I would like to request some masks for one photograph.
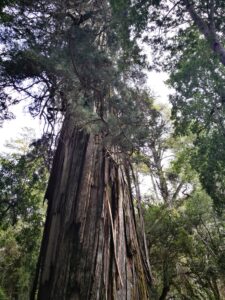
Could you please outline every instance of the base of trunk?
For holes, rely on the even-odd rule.
[[[40,257],[38,274],[38,300],[55,300],[116,299],[120,300],[127,299],[143,300],[148,299],[148,284],[145,274],[136,231],[135,218],[129,179],[121,156],[111,156],[102,145],[96,143],[95,136],[75,127],[72,116],[65,120],[55,157],[46,196],[48,203],[48,209]]]

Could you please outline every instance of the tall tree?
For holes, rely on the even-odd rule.
[[[202,184],[218,206],[223,206],[224,200],[223,184],[224,180],[222,168],[224,164],[221,153],[223,153],[224,127],[224,86],[223,88],[225,59],[224,40],[224,21],[225,9],[224,2],[219,0],[199,1],[184,0],[180,1],[166,0],[154,1],[133,2],[129,7],[130,22],[134,24],[136,34],[143,32],[143,27],[150,31],[143,34],[145,41],[149,41],[154,50],[154,67],[166,70],[170,75],[169,84],[176,90],[170,98],[173,106],[172,114],[177,134],[188,134],[192,131],[195,135],[193,164],[200,174]],[[216,164],[213,157],[218,159]]]
[[[39,141],[29,147],[29,141],[31,144],[31,135],[34,134],[32,130],[27,130],[17,139],[6,146],[9,153],[5,154],[1,153],[0,158],[0,245],[1,252],[0,269],[0,288],[5,292],[4,295],[0,295],[0,299],[29,299],[29,295],[32,284],[32,280],[35,273],[36,264],[41,238],[46,208],[43,204],[44,191],[47,183],[48,175],[43,155],[44,144]]]
[[[22,95],[34,99],[29,110],[34,114],[41,114],[52,125],[60,111],[65,116],[45,197],[48,202],[47,216],[34,286],[31,296],[34,300],[37,291],[37,299],[147,299],[149,295],[149,271],[145,259],[145,255],[140,246],[136,228],[135,214],[132,196],[128,159],[124,149],[130,151],[129,140],[123,127],[116,125],[120,119],[123,124],[126,114],[126,102],[128,108],[129,100],[136,95],[125,83],[133,77],[140,78],[138,70],[140,63],[137,46],[131,41],[134,46],[132,52],[129,43],[124,46],[124,52],[115,31],[119,16],[113,17],[108,2],[95,0],[73,3],[69,1],[61,3],[57,1],[18,1],[13,7],[7,6],[4,10],[10,12],[12,19],[4,24],[1,33],[1,42],[5,45],[2,49],[1,72],[1,86],[4,90],[3,103],[16,103]],[[9,97],[8,92],[10,88],[20,92],[20,96]],[[118,139],[114,139],[116,128]],[[135,65],[131,69],[131,62]],[[129,40],[129,31],[126,39]]]

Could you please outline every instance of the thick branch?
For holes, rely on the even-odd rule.
[[[171,203],[172,202],[173,203],[177,198],[184,184],[182,181],[181,181],[177,187],[173,195]]]
[[[198,28],[200,32],[204,35],[206,39],[209,43],[212,50],[216,55],[218,55],[220,61],[225,67],[225,49],[219,39],[215,31],[214,26],[209,26],[197,13],[192,3],[188,0],[183,0],[184,5],[185,5],[188,12],[194,22],[194,23]],[[214,24],[214,20],[212,19],[214,12],[214,8],[212,5],[211,9],[210,18],[210,25]]]

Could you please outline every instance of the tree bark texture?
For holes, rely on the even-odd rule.
[[[129,178],[121,157],[109,155],[106,150],[94,135],[76,127],[72,116],[65,119],[55,157],[46,195],[48,202],[47,216],[39,260],[38,275],[38,291],[37,300],[55,300],[116,299],[120,300],[127,299],[143,300],[148,299],[148,284],[144,269],[144,264],[140,249],[136,230],[135,217]]]

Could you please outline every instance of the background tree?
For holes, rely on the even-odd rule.
[[[150,251],[150,257],[153,275],[155,279],[156,299],[168,299],[172,297],[176,299],[224,299],[224,294],[223,286],[224,284],[224,273],[221,267],[221,260],[224,254],[224,239],[221,234],[223,230],[223,218],[218,218],[215,213],[212,207],[212,200],[202,191],[198,190],[191,195],[187,200],[177,207],[169,208],[162,205],[150,205],[145,216],[147,235]]]
[[[191,131],[195,134],[195,138],[192,164],[200,174],[200,179],[204,187],[213,199],[218,210],[223,206],[223,159],[219,153],[223,153],[224,125],[224,90],[223,86],[224,72],[224,26],[223,22],[224,10],[224,4],[220,1],[185,1],[145,1],[138,3],[127,4],[129,22],[134,25],[134,31],[137,36],[143,34],[142,39],[150,44],[154,51],[154,68],[167,71],[170,75],[169,83],[176,91],[171,95],[170,100],[173,106],[172,115],[177,134],[189,135]],[[207,159],[208,155],[213,159]],[[212,158],[216,158],[217,162]]]
[[[154,281],[154,299],[223,299],[224,295],[223,284],[224,286],[224,273],[220,266],[220,261],[224,254],[224,239],[223,234],[224,214],[218,215],[213,206],[213,201],[202,188],[199,179],[199,174],[191,167],[193,156],[192,151],[192,137],[183,137],[174,142],[174,137],[171,150],[174,155],[173,159],[167,163],[167,169],[163,168],[165,183],[169,188],[176,177],[177,186],[181,185],[185,188],[177,193],[175,188],[176,197],[168,203],[167,198],[157,198],[157,194],[145,195],[143,205],[145,221],[147,243],[149,248],[151,265]],[[152,176],[157,178],[157,174],[153,170]],[[173,174],[173,179],[171,183],[171,175],[165,176],[168,174]],[[159,185],[158,188],[164,188]]]
[[[31,288],[34,275],[44,221],[45,211],[45,206],[43,206],[43,198],[48,176],[48,172],[45,166],[43,158],[43,147],[28,146],[31,141],[32,131],[27,129],[21,137],[7,145],[8,154],[1,154],[0,161],[0,185],[1,189],[0,196],[0,247],[1,251],[0,270],[0,286],[4,293],[1,299],[29,299],[29,293]]]

